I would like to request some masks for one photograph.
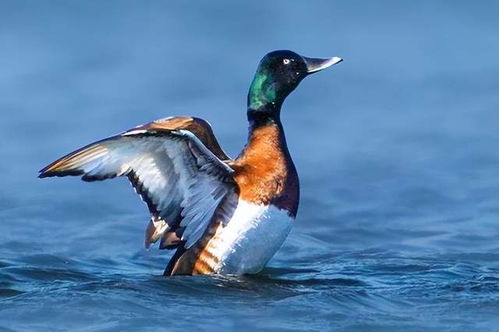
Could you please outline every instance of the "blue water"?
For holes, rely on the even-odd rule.
[[[102,331],[119,330],[239,330],[438,331],[499,331],[499,39],[498,3],[493,1],[255,1],[238,3],[230,1],[4,1],[0,1],[0,203],[0,330]],[[297,223],[286,243],[261,274],[249,277],[161,277],[171,252],[143,249],[143,232],[149,213],[124,179],[88,184],[73,178],[38,180],[37,170],[64,154],[87,143],[158,118],[174,115],[195,115],[209,120],[225,149],[234,157],[246,140],[245,96],[257,63],[267,51],[284,48],[310,56],[342,56],[345,62],[305,80],[284,105],[283,118],[289,145],[302,181],[302,198]]]

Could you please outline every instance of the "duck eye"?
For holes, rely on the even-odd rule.
[[[290,60],[288,59],[283,59],[283,64],[284,64],[286,65],[290,63]]]

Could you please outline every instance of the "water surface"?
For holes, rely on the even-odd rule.
[[[499,326],[499,83],[498,5],[494,2],[382,1],[246,2],[212,1],[194,5],[189,2],[131,1],[1,1],[0,6],[0,147],[2,189],[0,193],[0,330],[46,330],[215,330],[224,329],[378,331],[493,331]],[[195,115],[209,120],[225,149],[234,157],[246,140],[245,96],[257,63],[267,51],[284,48],[310,56],[342,56],[346,62],[306,79],[284,104],[283,119],[289,146],[301,177],[302,197],[297,223],[286,243],[260,275],[245,277],[161,277],[170,253],[143,249],[143,231],[148,219],[147,210],[124,179],[88,184],[73,178],[36,180],[37,169],[75,148],[151,120],[172,115]]]

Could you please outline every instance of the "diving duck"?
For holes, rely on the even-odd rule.
[[[342,61],[339,57],[325,59],[309,58],[287,50],[269,52],[260,62],[249,90],[247,101],[247,116],[249,123],[249,136],[247,144],[237,158],[231,159],[221,148],[208,122],[196,117],[170,117],[149,123],[88,145],[57,160],[41,170],[38,177],[78,175],[85,181],[98,181],[125,175],[150,210],[151,218],[145,232],[145,248],[158,241],[160,249],[176,249],[163,275],[251,274],[260,272],[283,243],[294,223],[299,203],[299,178],[288,150],[280,115],[283,102],[305,77]]]

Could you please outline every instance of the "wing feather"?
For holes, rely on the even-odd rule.
[[[187,249],[198,241],[214,218],[217,209],[226,196],[235,191],[235,186],[232,176],[234,171],[210,150],[197,135],[187,129],[179,128],[169,128],[165,125],[155,123],[135,128],[122,134],[96,142],[63,157],[41,170],[39,177],[79,175],[86,181],[96,181],[126,175],[137,193],[147,205],[152,218],[146,229],[146,247],[162,238],[160,247],[176,246],[181,241]],[[207,143],[210,139],[207,135],[201,136]],[[201,131],[199,124],[196,130]],[[219,149],[218,154],[224,156]],[[209,126],[203,122],[202,126]]]

